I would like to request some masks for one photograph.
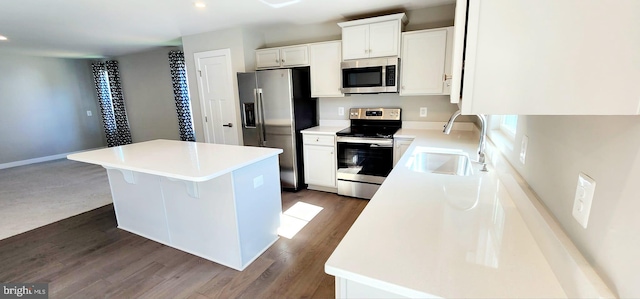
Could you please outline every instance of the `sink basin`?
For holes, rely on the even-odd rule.
[[[411,157],[407,166],[411,170],[417,172],[423,172],[443,174],[462,176],[468,176],[472,174],[472,169],[470,160],[467,154],[462,152],[454,152],[450,153],[440,152],[416,152]]]

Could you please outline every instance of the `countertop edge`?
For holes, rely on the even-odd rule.
[[[98,165],[107,168],[126,170],[161,176],[181,180],[197,182],[203,182],[218,177],[254,163],[267,159],[274,156],[278,156],[284,150],[272,148],[273,152],[235,165],[226,169],[202,176],[188,176],[172,173],[147,169],[138,167],[112,163],[90,159],[85,159],[74,157],[78,154],[73,154],[67,155],[67,159],[80,162]]]
[[[375,279],[361,275],[352,273],[347,271],[344,271],[327,264],[325,264],[325,273],[338,277],[344,278],[359,283],[366,285],[379,287],[379,289],[395,293],[399,295],[408,297],[409,298],[437,298],[437,296],[422,292],[411,289],[387,282]]]
[[[309,134],[328,135],[335,135],[337,132],[342,130],[348,127],[348,126],[316,126],[314,127],[302,130],[301,131],[302,134]]]

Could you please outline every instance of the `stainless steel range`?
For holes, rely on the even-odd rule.
[[[351,108],[349,112],[351,123],[350,127],[336,133],[337,137],[337,170],[338,194],[355,197],[369,199],[374,195],[393,167],[393,136],[396,131],[401,128],[401,108]]]

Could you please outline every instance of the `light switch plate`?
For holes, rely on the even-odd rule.
[[[340,116],[344,116],[344,107],[338,107],[338,115]]]
[[[91,110],[87,110],[86,112],[87,116],[92,116],[92,111]]]
[[[427,107],[420,107],[420,117],[427,117]]]
[[[527,135],[523,135],[522,139],[520,155],[519,156],[520,162],[524,165],[526,161],[526,156],[528,145],[528,137]]]
[[[596,182],[590,177],[584,173],[580,173],[579,175],[575,197],[572,213],[573,216],[576,220],[583,228],[587,228],[588,221],[592,204],[593,198],[595,191]]]

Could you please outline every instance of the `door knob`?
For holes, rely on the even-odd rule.
[[[224,127],[233,127],[232,123],[227,123],[229,124],[223,124]]]

